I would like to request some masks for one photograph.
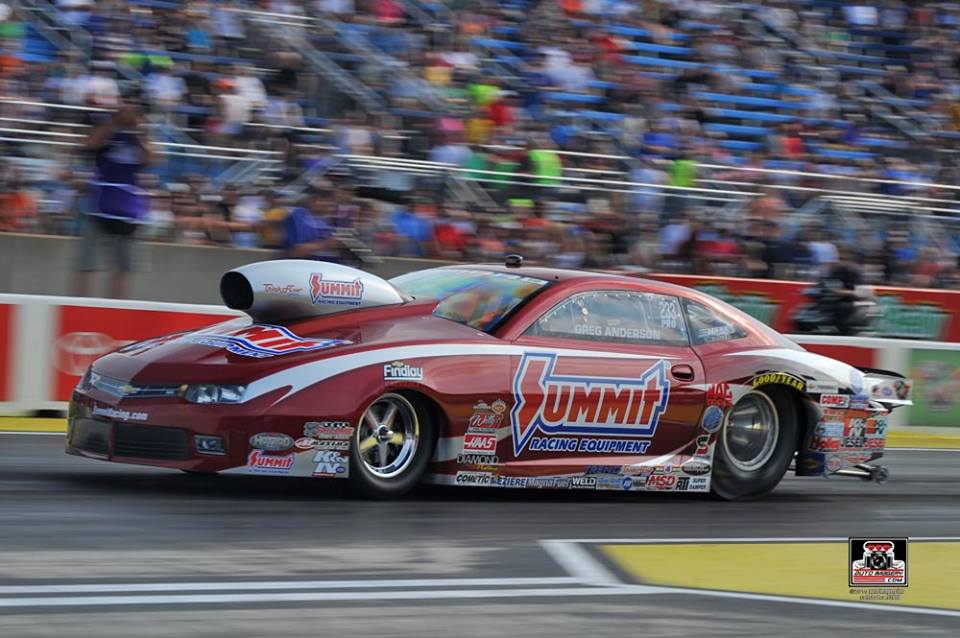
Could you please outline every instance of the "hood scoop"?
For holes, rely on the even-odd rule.
[[[308,260],[274,260],[254,263],[231,270],[222,276],[220,284],[221,297],[227,307],[245,312],[256,322],[280,322],[326,315],[352,309],[399,304],[407,300],[392,285],[380,277],[344,265]]]

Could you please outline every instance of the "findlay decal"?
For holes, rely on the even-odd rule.
[[[225,349],[231,353],[254,358],[265,358],[297,352],[307,352],[330,348],[341,345],[347,345],[353,342],[337,339],[312,339],[300,337],[283,327],[263,324],[255,324],[238,329],[233,329],[222,332],[200,332],[183,335],[175,339],[176,342],[189,343]]]
[[[569,451],[573,445],[577,451],[644,453],[651,441],[633,441],[633,437],[649,439],[654,436],[660,418],[668,405],[670,384],[666,374],[667,361],[658,360],[637,378],[618,378],[560,375],[555,373],[558,361],[557,354],[524,352],[513,381],[514,405],[511,413],[514,453],[516,457],[530,444],[531,449],[549,449],[551,435],[581,435],[630,437],[629,439],[607,440],[564,438],[557,444],[562,451]],[[533,444],[533,434],[538,431],[546,435]]]

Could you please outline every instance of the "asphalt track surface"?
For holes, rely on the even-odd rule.
[[[960,535],[960,453],[953,451],[890,451],[884,460],[892,479],[884,487],[849,478],[785,480],[773,495],[757,503],[725,503],[698,496],[423,487],[401,502],[373,502],[352,499],[335,482],[247,477],[197,478],[170,471],[110,464],[64,455],[62,435],[0,434],[0,637],[63,636],[375,636],[379,638],[398,636],[674,636],[959,635],[960,615],[913,613],[853,605],[829,605],[653,591],[625,580],[624,574],[586,545],[542,543],[543,539],[596,539],[767,538],[872,536],[953,537]]]

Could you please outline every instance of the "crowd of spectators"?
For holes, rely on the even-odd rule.
[[[498,259],[507,251],[556,266],[671,270],[723,275],[816,278],[836,262],[841,244],[853,244],[870,281],[926,286],[957,285],[957,259],[949,241],[925,243],[901,217],[880,218],[855,238],[836,233],[837,217],[793,216],[827,189],[930,200],[934,217],[950,210],[956,191],[935,186],[960,182],[950,132],[960,130],[960,4],[887,1],[874,5],[801,2],[730,3],[680,0],[484,0],[404,3],[393,0],[260,0],[252,2],[57,0],[57,21],[92,38],[47,57],[28,55],[31,15],[0,4],[0,114],[7,129],[0,175],[0,231],[79,233],[88,203],[89,161],[69,143],[80,144],[99,114],[134,100],[143,109],[152,141],[165,153],[141,182],[150,194],[150,211],[138,236],[154,240],[280,249],[296,256],[349,260],[358,241],[377,254],[475,260]],[[790,51],[789,38],[827,54],[845,52],[854,34],[865,30],[904,54],[884,66],[875,83],[923,122],[925,135],[912,136],[882,120],[840,68]],[[754,142],[743,143],[714,125],[729,122],[704,95],[745,96],[761,85],[791,113]],[[445,177],[392,170],[357,170],[343,155],[372,155],[443,163],[481,187],[484,196],[469,204],[453,200]],[[319,50],[382,100],[382,110],[331,97],[331,87],[309,57]],[[636,59],[632,35],[666,51],[684,49],[683,65],[665,69]],[[220,179],[234,161],[250,161],[259,152],[279,160],[274,171],[249,179]],[[722,189],[731,182],[751,194],[738,209],[678,189],[710,186]],[[277,41],[244,11],[267,12],[299,46]],[[42,130],[26,143],[16,129]],[[51,161],[38,179],[35,156]]]

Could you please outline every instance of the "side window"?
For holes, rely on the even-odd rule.
[[[699,303],[687,299],[683,302],[687,318],[690,326],[691,340],[694,345],[701,345],[743,338],[747,336],[745,331],[738,325],[707,307]]]
[[[679,300],[675,297],[657,294],[620,291],[597,291],[577,294],[559,304],[546,313],[527,330],[526,334],[551,337],[621,344],[685,346],[689,345]]]

